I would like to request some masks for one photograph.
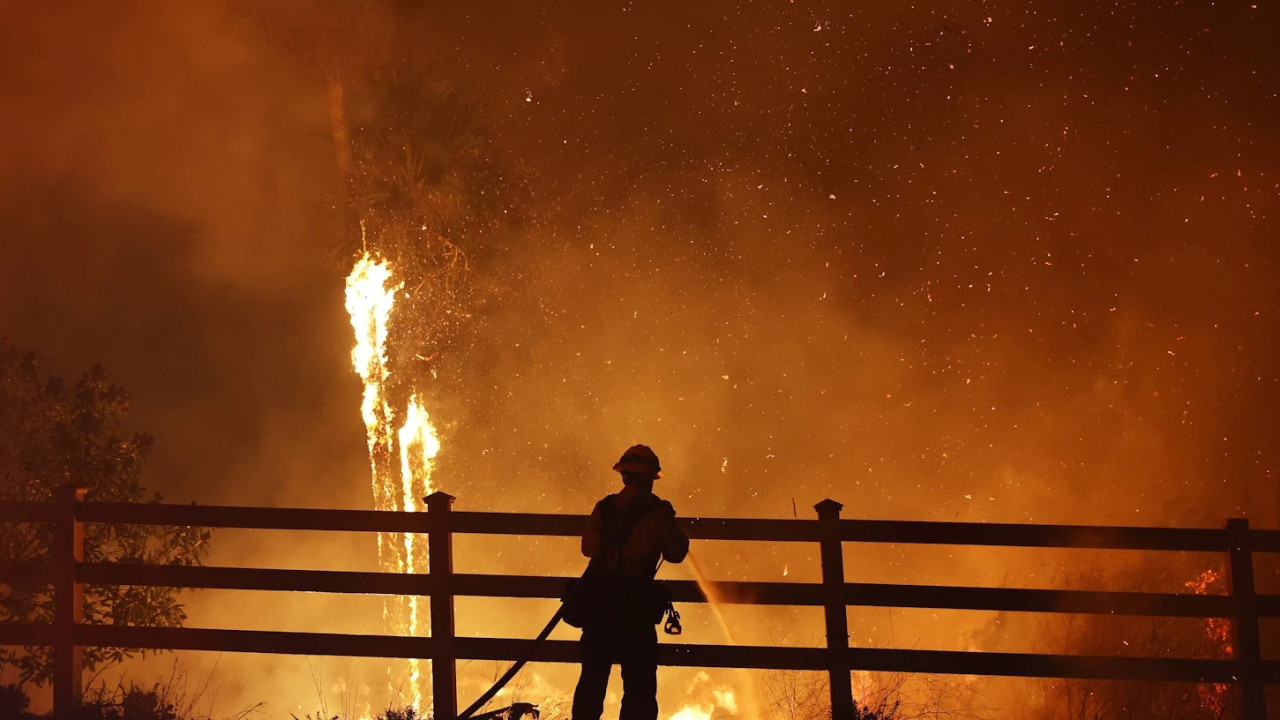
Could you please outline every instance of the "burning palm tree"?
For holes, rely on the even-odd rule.
[[[442,442],[427,409],[436,372],[434,365],[469,316],[474,290],[469,280],[470,262],[464,244],[479,246],[507,212],[500,206],[504,180],[484,151],[483,137],[455,89],[431,86],[420,73],[392,73],[368,118],[352,125],[350,135],[349,212],[359,218],[359,244],[346,249],[356,259],[347,278],[346,305],[356,337],[352,364],[364,384],[362,415],[366,426],[375,509],[415,512],[425,509],[421,499],[432,491],[433,462]],[[379,565],[390,572],[421,572],[427,569],[426,539],[404,534],[385,534],[378,541]],[[383,616],[394,629],[414,636],[424,630],[416,597],[386,599]],[[340,160],[348,126],[342,96],[331,95],[331,111],[341,113],[333,124]],[[423,678],[418,660],[410,660],[408,685],[412,704],[421,708]]]

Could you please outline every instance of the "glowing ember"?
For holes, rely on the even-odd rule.
[[[388,326],[396,294],[403,284],[391,284],[392,273],[388,262],[374,259],[366,252],[355,264],[346,282],[346,306],[355,332],[356,344],[352,352],[353,365],[364,383],[362,413],[367,431],[375,510],[416,512],[424,509],[421,499],[432,492],[431,483],[432,463],[440,447],[439,439],[424,407],[415,393],[403,411],[403,420],[396,429],[397,413],[388,395],[390,375],[387,359]],[[385,571],[402,573],[424,571],[427,554],[424,538],[403,534],[380,534],[378,540],[379,565]],[[420,630],[418,597],[388,597],[384,602],[384,618],[395,631],[417,636]],[[421,661],[412,658],[409,662],[409,701],[417,708],[423,707]],[[392,461],[398,455],[398,465]]]
[[[1229,684],[1197,684],[1197,691],[1203,708],[1211,711],[1214,717],[1225,717],[1231,689]],[[1229,657],[1232,652],[1232,626],[1230,620],[1223,618],[1208,618],[1204,620],[1204,636],[1212,648],[1221,648],[1223,655]],[[1193,580],[1185,582],[1185,586],[1196,594],[1218,594],[1225,586],[1223,572],[1214,569],[1210,569],[1203,572]]]

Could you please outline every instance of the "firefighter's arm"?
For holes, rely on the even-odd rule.
[[[689,550],[689,539],[676,523],[674,509],[669,502],[663,501],[659,506],[658,511],[661,517],[659,534],[662,556],[668,563],[681,563],[687,555]]]
[[[592,511],[582,537],[581,546],[582,553],[585,557],[593,558],[599,550],[602,544],[603,522],[598,504]]]

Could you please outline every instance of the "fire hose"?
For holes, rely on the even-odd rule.
[[[562,618],[565,606],[564,601],[537,636],[528,651],[519,659],[486,691],[458,716],[458,720],[469,720],[475,713],[492,699],[532,658]],[[666,613],[667,619],[663,631],[671,635],[679,635],[682,631],[679,614],[669,602]],[[564,599],[566,603],[583,584],[576,581]],[[659,569],[662,563],[661,558],[658,564]]]
[[[516,662],[482,695],[458,716],[459,720],[468,720],[478,710],[491,700],[529,661],[559,622],[563,613],[563,603],[553,615],[535,639],[533,644],[523,657]]]

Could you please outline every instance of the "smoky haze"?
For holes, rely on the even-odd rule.
[[[350,368],[351,329],[342,305],[343,221],[325,81],[335,71],[347,78],[352,117],[361,117],[361,83],[392,58],[457,87],[487,135],[486,149],[528,188],[523,217],[474,249],[471,276],[479,297],[442,357],[431,358],[427,405],[443,434],[434,482],[464,509],[584,512],[616,483],[608,467],[634,441],[654,446],[666,470],[657,490],[685,516],[804,517],[826,496],[845,502],[845,518],[1217,525],[1227,516],[1248,515],[1255,526],[1276,527],[1278,280],[1273,247],[1280,155],[1274,6],[1057,5],[1040,1],[965,9],[931,3],[852,10],[839,3],[570,5],[549,9],[503,3],[274,4],[264,11],[208,1],[160,9],[140,3],[21,7],[0,31],[0,334],[71,375],[98,361],[133,394],[133,423],[158,439],[143,479],[175,502],[362,508],[371,506],[359,382]],[[957,558],[894,559],[897,582],[1005,582],[1008,565],[964,553]],[[290,682],[289,708],[313,694],[305,674],[249,659],[267,681],[232,681],[226,695],[251,702]],[[228,535],[215,562],[300,563],[315,551]],[[774,579],[812,561],[772,548],[744,567],[729,553],[713,575]],[[193,616],[217,625],[245,614],[239,605],[193,598]],[[371,541],[343,538],[332,545],[353,567],[372,562]],[[296,614],[329,631],[332,610],[321,604]],[[513,554],[475,564],[526,570],[536,562]],[[561,547],[540,571],[567,572],[576,561]]]

